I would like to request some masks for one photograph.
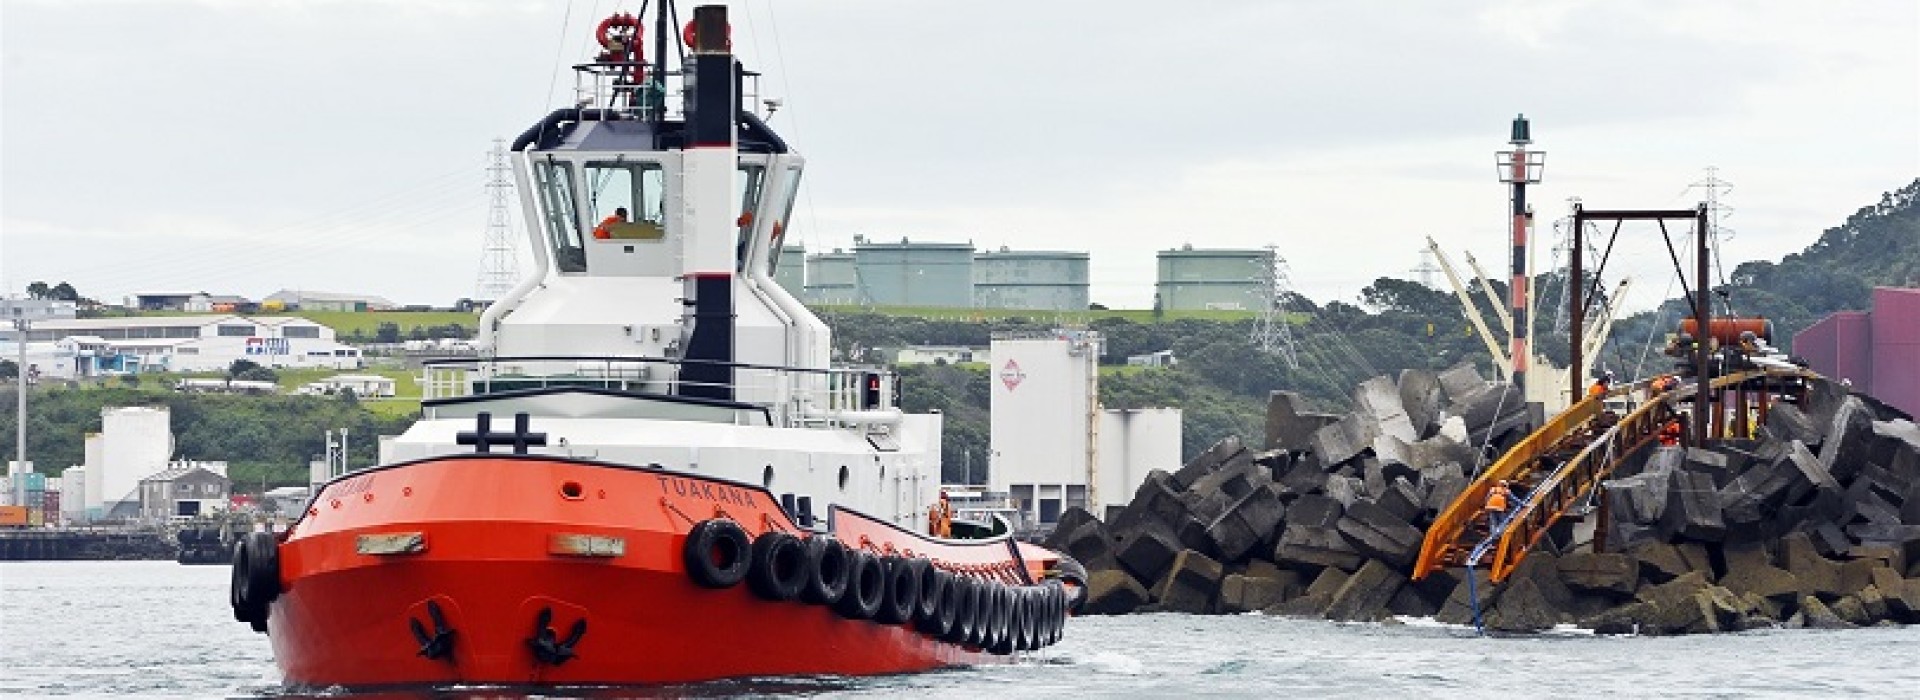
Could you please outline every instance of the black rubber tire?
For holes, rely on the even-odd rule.
[[[281,594],[278,552],[278,542],[271,533],[255,532],[247,535],[241,542],[248,548],[246,576],[248,580],[246,596],[250,604],[260,611],[260,619],[265,620],[268,605]]]
[[[1041,634],[1046,605],[1044,590],[1036,586],[1028,586],[1020,589],[1023,614],[1019,650],[1026,651],[1038,649],[1041,645]]]
[[[944,641],[957,644],[965,643],[971,632],[971,580],[960,574],[950,574],[942,597],[937,636]]]
[[[1011,653],[1015,635],[1018,611],[1015,589],[1003,584],[995,587],[998,612],[995,618],[995,640],[989,651],[1003,655]]]
[[[1000,644],[1005,636],[1007,628],[1007,609],[1003,585],[996,582],[989,582],[985,588],[986,603],[982,620],[983,628],[979,635],[979,647],[990,649]]]
[[[883,624],[901,624],[911,621],[918,606],[920,595],[920,580],[917,569],[912,566],[913,560],[893,556],[883,558],[884,582],[882,602],[873,619]]]
[[[808,577],[807,553],[801,541],[794,535],[783,532],[767,532],[753,542],[747,581],[750,590],[765,601],[782,602],[796,599]]]
[[[834,606],[835,611],[847,619],[870,620],[877,614],[885,595],[885,569],[878,558],[866,552],[854,552],[850,560],[848,585],[845,593]]]
[[[920,581],[920,596],[914,612],[914,621],[917,629],[925,634],[940,635],[940,617],[945,598],[949,578],[947,574],[933,566],[928,559],[913,559],[911,565]]]
[[[247,580],[248,562],[247,549],[243,541],[234,545],[230,575],[230,603],[236,622],[249,622],[254,616],[247,592]]]
[[[744,529],[737,523],[728,519],[716,518],[697,523],[689,533],[683,549],[683,559],[690,578],[699,586],[711,589],[724,589],[737,585],[746,577],[750,564],[751,543]]]
[[[1056,581],[1050,583],[1049,587],[1052,592],[1052,606],[1050,616],[1053,627],[1048,644],[1059,643],[1064,637],[1064,630],[1069,614],[1071,603],[1071,596],[1066,590],[1064,585]]]
[[[832,605],[838,602],[848,588],[850,570],[851,552],[836,540],[823,535],[813,535],[806,540],[806,573],[800,593],[801,600],[807,603],[819,605]]]
[[[969,628],[969,633],[966,643],[973,646],[982,646],[990,630],[990,616],[993,606],[991,590],[993,584],[982,579],[975,579],[971,587],[969,608],[971,621]]]

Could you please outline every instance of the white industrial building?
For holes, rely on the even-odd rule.
[[[1092,331],[1058,331],[1050,333],[1004,333],[993,336],[990,352],[991,392],[989,492],[1005,494],[1019,515],[1016,527],[1035,530],[1050,527],[1067,507],[1079,506],[1099,514],[1109,506],[1126,504],[1152,468],[1171,469],[1180,466],[1181,412],[1178,408],[1105,409],[1098,403],[1098,363],[1103,339]]]
[[[86,474],[88,470],[85,466],[71,466],[61,472],[61,514],[64,522],[72,523],[85,520],[88,506],[87,501],[88,494]]]
[[[192,372],[223,371],[240,358],[273,368],[315,367],[337,369],[359,369],[363,362],[358,349],[338,342],[332,328],[298,317],[252,317],[224,314],[218,315],[49,320],[34,323],[28,332],[27,362],[43,376],[66,379],[149,372]],[[0,339],[6,339],[6,355],[17,353],[17,330],[0,328]]]

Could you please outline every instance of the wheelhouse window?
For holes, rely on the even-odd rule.
[[[664,210],[665,175],[661,165],[652,162],[618,160],[612,161],[589,162],[586,166],[587,204],[590,219],[596,223],[591,235],[595,240],[659,240],[665,236]]]
[[[782,193],[784,208],[780,217],[773,223],[773,231],[769,244],[770,248],[768,274],[772,274],[777,271],[781,251],[784,247],[784,238],[791,226],[791,218],[802,173],[800,167],[789,167],[784,189]]]
[[[546,220],[544,223],[552,243],[556,268],[562,272],[584,272],[586,268],[585,254],[575,206],[575,186],[571,164],[549,159],[535,164],[533,170]]]
[[[742,164],[739,169],[739,175],[736,179],[736,188],[740,206],[737,221],[738,228],[736,258],[744,265],[752,233],[756,225],[755,219],[762,196],[765,169],[762,165]]]

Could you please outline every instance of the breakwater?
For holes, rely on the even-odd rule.
[[[1547,532],[1511,575],[1495,585],[1481,569],[1443,568],[1415,581],[1411,574],[1428,527],[1464,490],[1477,470],[1521,438],[1540,417],[1528,415],[1516,391],[1462,366],[1440,373],[1410,370],[1393,379],[1378,376],[1355,389],[1352,411],[1340,416],[1308,413],[1293,394],[1275,392],[1261,450],[1229,438],[1175,471],[1153,471],[1129,503],[1102,520],[1084,511],[1070,511],[1046,544],[1068,551],[1090,569],[1089,614],[1172,611],[1200,614],[1248,612],[1356,621],[1409,615],[1521,632],[1574,624],[1600,631],[1658,634],[1727,631],[1766,626],[1838,627],[1920,621],[1920,428],[1899,412],[1819,380],[1795,400],[1774,406],[1754,439],[1717,442],[1703,449],[1649,444],[1616,470],[1591,502]]]
[[[94,528],[24,528],[0,531],[0,561],[109,560],[170,560],[176,558],[177,548],[165,533],[155,530]]]

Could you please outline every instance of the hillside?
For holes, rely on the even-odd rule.
[[[1840,225],[1827,230],[1802,252],[1787,255],[1779,263],[1760,261],[1743,263],[1733,269],[1728,290],[1737,312],[1765,314],[1777,322],[1781,334],[1780,345],[1789,346],[1793,335],[1833,311],[1867,308],[1871,289],[1876,286],[1920,286],[1920,177],[1898,190],[1883,194],[1880,202],[1861,208]]]

